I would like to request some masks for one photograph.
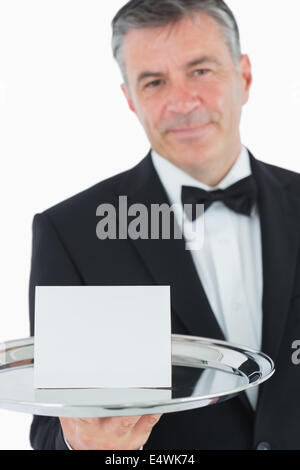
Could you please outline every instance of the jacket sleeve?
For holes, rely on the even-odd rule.
[[[33,220],[31,268],[30,276],[29,295],[30,329],[30,335],[34,337],[34,314],[35,292],[35,286],[40,285],[42,286],[79,285],[83,284],[82,278],[68,250],[48,216],[44,214],[36,214]],[[34,416],[30,431],[30,442],[33,449],[38,450],[67,450],[68,448],[65,443],[62,432],[59,419],[56,417]]]

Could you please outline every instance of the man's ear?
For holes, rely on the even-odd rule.
[[[240,61],[240,73],[242,81],[243,103],[244,104],[248,103],[250,88],[252,84],[253,80],[251,67],[251,63],[249,57],[245,54],[241,56]]]
[[[129,107],[131,111],[136,112],[135,109],[132,98],[131,97],[130,93],[127,88],[124,82],[123,84],[122,82],[121,87],[121,88],[124,94],[127,101]]]

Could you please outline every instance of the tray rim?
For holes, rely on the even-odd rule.
[[[87,405],[67,405],[59,403],[50,403],[34,401],[25,401],[10,399],[4,399],[0,397],[0,408],[12,409],[12,406],[33,408],[62,410],[67,409],[82,409],[95,410],[99,409],[108,410],[129,410],[133,408],[144,410],[153,407],[165,407],[204,401],[212,400],[216,398],[231,396],[233,397],[255,386],[257,386],[268,380],[275,372],[275,362],[265,353],[245,346],[240,344],[212,338],[188,335],[175,334],[171,334],[172,343],[177,341],[182,342],[208,343],[222,346],[228,349],[237,349],[244,353],[249,352],[266,360],[269,364],[270,371],[264,376],[258,378],[252,382],[224,392],[220,392],[211,394],[167,399],[163,403],[160,401],[153,401],[146,403],[139,402],[137,403],[132,402],[128,403],[104,405],[95,404]],[[21,338],[0,342],[0,353],[6,350],[2,348],[3,345],[8,346],[13,344],[18,347],[34,346],[34,335],[29,337]],[[0,370],[0,374],[20,369],[33,368],[33,364],[16,366],[6,370]],[[31,411],[16,410],[14,411],[26,412],[33,414]],[[125,389],[136,388],[134,387],[121,387]],[[182,365],[181,367],[190,367]],[[44,416],[52,416],[48,414]],[[119,387],[112,387],[117,389]]]

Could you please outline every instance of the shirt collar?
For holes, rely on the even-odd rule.
[[[238,181],[252,174],[251,170],[250,159],[248,151],[243,145],[242,150],[233,166],[229,172],[221,181],[217,186],[213,187],[207,185],[197,180],[160,155],[152,149],[151,154],[153,164],[164,187],[170,200],[171,204],[180,203],[181,199],[181,190],[182,186],[190,186],[202,188],[208,191],[218,189],[225,189]]]

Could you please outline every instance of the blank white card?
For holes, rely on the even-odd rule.
[[[170,286],[37,286],[35,300],[34,378],[34,388],[76,388],[171,387],[171,335]]]

